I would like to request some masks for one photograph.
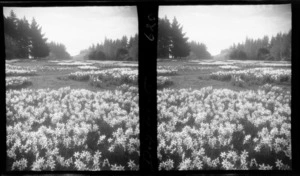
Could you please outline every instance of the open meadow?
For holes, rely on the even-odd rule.
[[[185,61],[171,60],[159,60],[157,64],[158,84],[157,102],[158,114],[158,150],[159,170],[209,170],[213,169],[240,170],[256,169],[273,170],[292,169],[291,136],[291,63],[286,61],[252,61],[222,60]]]
[[[139,120],[137,62],[105,61],[44,60],[25,60],[6,60],[6,107],[7,155],[6,166],[7,170],[94,170],[139,170]]]

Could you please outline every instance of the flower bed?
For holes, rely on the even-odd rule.
[[[290,83],[291,81],[291,70],[289,69],[274,69],[269,67],[266,67],[262,68],[257,68],[242,70],[220,71],[213,73],[210,74],[210,78],[212,79],[224,81],[228,81],[232,79],[232,77],[239,77],[244,81],[250,84],[263,85],[261,84],[270,83]]]
[[[179,70],[173,69],[169,69],[171,68],[167,69],[158,69],[157,71],[157,75],[160,76],[169,76],[176,75],[178,71]]]
[[[171,79],[167,77],[162,76],[158,76],[157,79],[157,88],[160,89],[167,87],[173,84],[173,80],[172,82]]]
[[[6,80],[6,89],[13,89],[22,88],[32,84],[31,80],[30,82],[28,78],[19,76],[17,77],[7,77]]]
[[[82,89],[71,89],[68,87],[57,90],[43,89],[33,90],[29,89],[15,90],[10,90],[6,92],[7,141],[7,166],[8,170],[137,170],[139,163],[139,120],[138,93],[137,88],[131,87],[127,85],[123,85],[114,91],[109,91],[93,92]]]
[[[138,80],[138,74],[137,70],[133,69],[125,68],[113,68],[115,69],[111,69],[96,71],[81,71],[69,74],[68,77],[70,79],[82,81],[85,81],[90,80],[90,83],[99,87],[104,84],[107,85],[116,85],[129,84],[136,85]]]
[[[185,89],[176,90],[166,89],[158,92],[158,148],[159,170],[180,170],[235,169],[241,170],[254,169],[291,169],[292,154],[291,153],[291,94],[278,87],[269,85],[265,85],[256,91],[245,91],[237,92],[226,89],[214,89],[210,87],[203,88],[199,90]]]
[[[29,76],[36,75],[36,70],[23,67],[10,65],[11,64],[6,64],[6,68],[5,70],[6,76]]]

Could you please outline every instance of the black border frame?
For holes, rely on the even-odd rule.
[[[299,95],[298,91],[299,89],[297,82],[297,67],[299,63],[300,56],[298,47],[300,43],[299,25],[300,1],[284,0],[228,0],[160,0],[99,0],[97,1],[92,0],[88,1],[16,1],[12,2],[8,1],[0,1],[0,13],[3,13],[3,7],[13,6],[18,7],[34,7],[75,6],[137,6],[139,37],[139,91],[140,121],[140,171],[43,171],[39,172],[29,171],[6,171],[6,135],[6,121],[5,116],[1,118],[0,124],[1,134],[0,143],[1,149],[0,156],[4,156],[0,165],[1,171],[1,175],[35,175],[48,174],[102,175],[196,175],[234,174],[251,175],[296,175],[300,174],[298,166],[300,153],[297,149],[299,148],[298,139],[299,129],[298,131],[299,111],[296,110],[298,105],[297,102]],[[157,93],[156,76],[157,76],[156,69],[157,61],[156,57],[157,33],[157,22],[159,6],[186,5],[264,5],[279,4],[291,4],[292,8],[292,87],[292,153],[293,157],[292,162],[292,171],[258,171],[254,170],[242,171],[210,170],[188,171],[158,171],[157,146],[157,118],[156,97]],[[0,37],[1,43],[0,64],[2,75],[5,75],[5,59],[3,23],[3,19],[1,17]],[[0,76],[0,84],[4,87],[1,98],[1,111],[4,115],[6,110],[4,105],[5,99],[5,76]],[[148,24],[156,24],[153,31],[146,27]],[[145,35],[153,35],[154,40],[150,41]]]

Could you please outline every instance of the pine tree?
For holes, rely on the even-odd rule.
[[[33,19],[31,25],[31,30],[30,34],[31,40],[31,52],[30,52],[32,57],[36,58],[40,58],[48,56],[50,51],[48,46],[46,42],[47,40],[47,38],[44,38],[44,34],[41,33],[42,29],[38,25],[34,18]]]
[[[10,12],[10,17],[9,15],[6,19],[4,16],[4,32],[11,37],[15,39],[16,39],[17,35],[17,22],[18,20],[16,15],[12,9]]]
[[[129,41],[127,37],[128,36],[124,36],[120,39],[118,39],[114,40],[105,38],[104,42],[100,44],[98,42],[96,46],[93,43],[91,47],[90,46],[86,57],[90,59],[103,60],[137,60],[138,56],[138,36],[137,33],[134,37],[130,37]]]
[[[18,48],[19,48],[17,56],[20,58],[29,58],[31,42],[30,37],[30,27],[28,22],[26,18],[24,16],[24,18],[17,21],[17,28],[16,30],[17,34],[17,38]]]
[[[171,27],[172,30],[171,35],[172,42],[171,47],[171,53],[174,58],[178,58],[185,57],[189,55],[190,50],[189,46],[187,42],[188,38],[184,37],[185,33],[182,32],[182,28],[175,17],[174,18]]]
[[[246,54],[246,59],[255,60],[290,60],[291,58],[291,31],[288,33],[279,33],[270,40],[268,36],[264,36],[262,39],[258,39],[254,40],[252,39],[246,38],[245,43],[236,45],[235,44],[230,48],[231,52],[230,57],[233,59],[243,59],[238,57],[240,57],[240,56],[244,58],[244,54]]]
[[[164,19],[159,19],[158,24],[158,37],[157,54],[158,58],[169,58],[170,53],[171,41],[171,25],[169,19],[168,20],[166,16]]]
[[[17,40],[17,19],[16,15],[12,10],[7,18],[3,16],[4,29],[5,45],[5,51],[6,59],[11,59],[16,58],[18,57],[19,47]]]
[[[130,45],[128,52],[129,50],[129,60],[134,60],[134,61],[138,60],[138,34],[136,34],[132,39]]]
[[[127,36],[123,36],[121,40],[121,48],[126,49],[127,49],[128,45],[128,40]]]

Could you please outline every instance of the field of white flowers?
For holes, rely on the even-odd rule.
[[[100,65],[77,62],[59,62],[37,61],[30,64],[23,62],[6,65],[6,107],[7,155],[6,166],[7,170],[88,170],[139,170],[139,115],[137,77],[137,70],[132,70],[125,68],[114,68],[105,70]],[[42,89],[34,87],[31,84],[53,84],[54,80],[61,81],[62,76],[67,81],[79,81],[83,78],[87,80],[92,80],[92,84],[86,85],[91,87],[91,90],[78,88],[70,82],[71,87],[62,87]],[[101,88],[108,84],[113,85],[110,90]],[[38,76],[47,83],[41,82],[35,83]],[[53,74],[50,78],[43,75]],[[91,91],[96,86],[99,90]],[[88,84],[85,82],[78,82],[82,84]]]
[[[158,148],[159,170],[255,170],[259,169],[264,170],[290,170],[292,165],[291,134],[291,94],[290,90],[291,80],[291,71],[287,63],[272,63],[267,68],[261,66],[256,62],[241,62],[235,63],[223,61],[217,62],[201,63],[197,66],[186,63],[179,63],[184,66],[162,64],[158,63],[160,69],[170,70],[171,74],[167,77],[173,85],[158,89]],[[192,83],[194,88],[185,88],[187,83]],[[197,77],[203,78],[197,82]],[[186,67],[184,70],[177,69]],[[202,86],[211,84],[212,86]]]
[[[158,112],[158,150],[159,170],[186,170],[233,169],[243,170],[252,169],[292,169],[291,136],[291,71],[289,63],[273,62],[274,63],[243,61],[207,61],[200,62],[177,62],[158,64],[157,71],[158,100],[157,104]],[[64,61],[22,61],[6,63],[6,92],[7,170],[139,170],[139,139],[138,72],[136,63]],[[51,88],[38,88],[42,86]]]

